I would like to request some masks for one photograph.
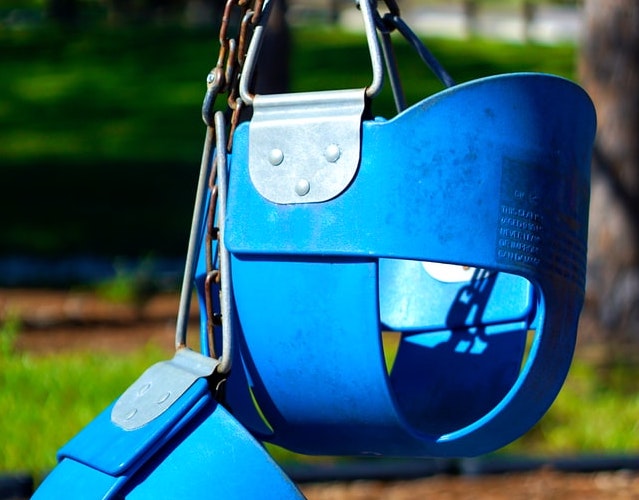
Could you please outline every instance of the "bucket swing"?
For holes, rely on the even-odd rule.
[[[553,75],[526,73],[494,76],[457,85],[404,23],[394,2],[386,2],[389,12],[381,16],[371,2],[360,1],[372,62],[373,82],[364,89],[273,95],[250,94],[251,67],[259,56],[260,29],[254,34],[240,84],[241,101],[252,108],[252,119],[235,128],[230,162],[224,243],[229,253],[239,357],[243,370],[234,370],[228,381],[228,403],[235,417],[259,438],[301,453],[330,455],[471,456],[493,451],[525,433],[546,412],[563,383],[571,360],[584,290],[590,158],[596,119],[591,101],[579,86]],[[447,88],[406,109],[389,39],[393,28],[404,35]],[[369,117],[369,103],[381,86],[385,58],[399,113],[389,120]],[[399,332],[399,346],[390,369],[385,359],[384,331]]]
[[[250,92],[271,2],[228,0],[220,33],[220,56],[210,75],[202,112],[207,131],[178,316],[175,358],[152,366],[115,402],[59,451],[59,463],[34,496],[49,499],[64,490],[66,498],[169,498],[218,496],[241,498],[299,498],[302,494],[262,448],[265,441],[305,454],[422,457],[475,456],[500,448],[529,430],[548,409],[564,381],[571,360],[584,293],[590,158],[595,129],[595,112],[586,92],[570,81],[543,73],[502,74],[457,85],[401,18],[396,2],[386,0],[383,15],[372,0],[359,0],[372,63],[372,84],[360,89],[260,95]],[[394,30],[405,37],[446,88],[407,108],[390,39]],[[369,106],[383,86],[385,66],[399,113],[390,119],[372,117]],[[187,348],[186,321],[193,285],[200,305],[200,353]],[[229,20],[235,11],[240,12],[239,44],[229,34]],[[226,93],[229,111],[215,111],[215,100]]]

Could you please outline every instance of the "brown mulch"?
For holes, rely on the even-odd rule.
[[[594,499],[609,500],[639,498],[639,475],[623,471],[616,472],[578,473],[562,473],[550,470],[541,470],[532,472],[471,477],[459,476],[434,476],[429,478],[390,482],[374,481],[356,481],[348,483],[316,484],[306,486],[301,489],[309,500],[411,500],[418,499],[441,500],[474,500],[479,499],[502,500],[553,500],[590,500]]]
[[[106,350],[122,352],[153,343],[171,352],[179,298],[175,292],[158,294],[137,305],[113,303],[84,291],[0,289],[0,323],[13,316],[20,318],[21,326],[16,348],[41,355],[66,350]],[[529,472],[473,476],[459,476],[439,475],[425,478],[400,481],[382,481],[374,480],[302,484],[301,489],[309,500],[389,500],[428,499],[433,500],[460,499],[561,499],[639,499],[639,473],[627,471],[584,473],[562,473],[548,468]],[[194,310],[191,324],[197,329],[197,314]]]
[[[84,291],[13,289],[0,289],[0,322],[10,317],[18,317],[20,322],[20,333],[16,345],[16,349],[41,354],[77,350],[105,350],[119,352],[135,349],[153,343],[170,350],[173,346],[179,297],[176,293],[157,293],[139,304],[118,303],[101,298],[93,293]],[[197,321],[194,313],[191,323],[197,329]]]

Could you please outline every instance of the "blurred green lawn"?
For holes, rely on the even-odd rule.
[[[85,254],[105,256],[182,256],[186,246],[204,131],[200,115],[206,75],[217,59],[218,43],[214,30],[141,27],[117,28],[66,31],[42,28],[30,30],[0,30],[0,210],[3,222],[0,234],[0,256],[15,254],[45,257]],[[292,86],[294,90],[353,88],[367,85],[372,77],[367,49],[363,36],[332,29],[306,28],[293,31]],[[575,48],[571,46],[535,46],[483,41],[430,40],[428,45],[458,82],[506,71],[540,71],[573,77]],[[408,100],[413,103],[442,88],[406,44],[399,44],[396,50]],[[394,113],[389,88],[374,103],[374,112],[387,117]]]

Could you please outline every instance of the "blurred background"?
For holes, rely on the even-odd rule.
[[[3,431],[0,471],[24,471],[37,476],[55,465],[55,451],[153,362],[168,357],[205,129],[200,116],[206,76],[217,60],[221,0],[0,0],[0,427]],[[403,16],[458,82],[511,71],[546,71],[578,81],[588,90],[597,107],[599,127],[594,156],[587,294],[575,364],[561,397],[539,425],[502,453],[553,456],[566,453],[632,455],[639,449],[639,397],[636,390],[639,325],[639,118],[639,5],[633,0],[529,0],[399,0]],[[263,91],[352,88],[366,85],[371,75],[360,15],[350,0],[277,0],[263,66]],[[408,102],[416,102],[442,88],[406,44],[398,40],[396,49]],[[374,102],[374,113],[389,117],[395,113],[389,89]],[[277,450],[285,460],[299,460]]]

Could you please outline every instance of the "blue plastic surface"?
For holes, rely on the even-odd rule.
[[[34,495],[33,499],[180,498],[209,498],[213,495],[231,499],[263,498],[265,489],[276,498],[303,498],[296,487],[271,458],[261,445],[221,406],[212,399],[206,380],[200,379],[162,416],[136,431],[126,431],[110,423],[110,406],[59,452],[60,463],[47,477]]]
[[[518,321],[525,321],[530,316],[534,301],[532,289],[528,281],[517,276],[504,273],[485,273],[475,270],[468,281],[441,281],[430,273],[425,263],[417,261],[394,259],[379,259],[379,265],[380,299],[380,317],[384,328],[395,331],[434,331],[511,323]]]
[[[390,121],[379,120],[363,122],[361,163],[354,181],[342,195],[323,203],[284,205],[267,201],[254,190],[248,172],[248,126],[237,128],[231,165],[225,242],[232,255],[232,272],[244,372],[236,368],[231,377],[251,385],[252,394],[244,390],[243,402],[254,396],[269,425],[253,426],[257,436],[300,452],[323,454],[374,454],[434,456],[470,456],[497,449],[526,432],[550,406],[562,384],[570,364],[584,291],[590,155],[595,128],[594,108],[587,95],[575,84],[551,75],[519,74],[487,78],[454,87],[414,105]],[[395,281],[396,274],[417,260],[458,264],[491,270],[494,282],[445,284],[432,280]],[[380,330],[391,327],[403,333],[393,370],[387,373]],[[234,412],[241,422],[255,422],[256,409],[241,403]],[[538,326],[528,357],[524,358],[527,329]],[[394,306],[412,301],[409,311],[400,313]]]
[[[113,405],[109,406],[78,434],[58,451],[58,460],[69,459],[83,463],[112,476],[130,475],[133,470],[146,461],[177,432],[190,423],[193,418],[210,399],[210,394],[206,380],[200,379],[189,390],[160,416],[139,429],[132,431],[126,431],[111,422],[111,412]]]

